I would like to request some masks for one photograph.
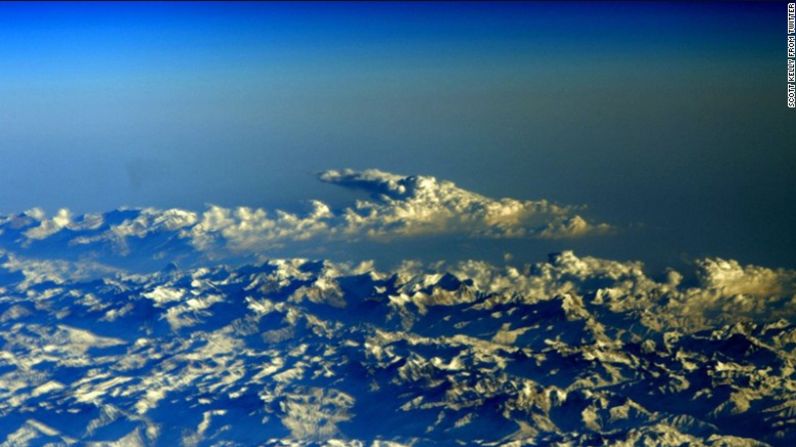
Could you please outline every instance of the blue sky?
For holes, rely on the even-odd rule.
[[[0,174],[6,182],[0,212],[13,213],[35,206],[99,212],[125,205],[202,209],[207,203],[287,208],[314,197],[341,204],[351,194],[317,182],[313,174],[326,168],[377,168],[398,173],[435,175],[489,196],[551,200],[588,205],[588,213],[623,228],[623,237],[557,242],[441,248],[465,255],[511,248],[534,258],[551,250],[573,247],[595,255],[638,258],[660,265],[695,256],[724,256],[767,265],[796,265],[793,210],[796,129],[793,114],[784,107],[784,4],[626,3],[233,4],[229,3],[0,4]]]

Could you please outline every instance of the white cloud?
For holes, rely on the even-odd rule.
[[[751,295],[755,296],[778,295],[794,295],[796,291],[796,272],[780,269],[772,269],[756,266],[743,266],[734,260],[726,260],[718,258],[711,258],[698,261],[699,273],[702,284],[707,288],[723,295]]]
[[[225,250],[234,252],[263,251],[292,242],[313,240],[328,241],[391,240],[397,238],[436,235],[462,235],[474,238],[571,238],[604,233],[611,229],[608,225],[589,222],[577,213],[574,207],[558,205],[545,200],[494,199],[457,187],[454,183],[427,176],[403,176],[376,170],[329,170],[318,175],[321,181],[344,187],[362,189],[370,193],[370,197],[338,210],[320,201],[310,201],[310,211],[303,213],[292,213],[280,210],[272,212],[258,208],[241,207],[233,209],[213,205],[201,214],[186,210],[145,208],[137,210],[124,209],[119,211],[133,213],[131,217],[113,225],[100,215],[85,215],[75,219],[67,209],[62,209],[50,220],[41,209],[34,209],[15,219],[7,218],[0,223],[0,227],[24,228],[22,245],[46,239],[66,229],[72,230],[74,234],[69,243],[73,246],[89,246],[96,243],[109,243],[124,255],[130,252],[130,240],[145,238],[153,234],[172,233],[175,238],[185,240],[202,252]]]
[[[41,240],[61,231],[62,229],[79,230],[89,230],[98,228],[103,224],[102,216],[95,214],[86,214],[80,217],[78,221],[73,220],[72,214],[68,209],[64,208],[59,209],[55,216],[51,219],[46,218],[46,214],[41,208],[34,208],[26,212],[22,215],[39,223],[38,225],[30,228],[24,233],[27,238],[31,240]]]
[[[388,238],[401,236],[448,233],[460,233],[475,237],[489,237],[493,238],[514,237],[561,238],[576,237],[608,230],[608,225],[593,225],[575,213],[572,207],[556,205],[545,200],[532,201],[507,198],[494,199],[457,187],[454,183],[427,176],[401,176],[377,170],[354,171],[350,170],[337,171],[331,170],[319,175],[322,181],[346,187],[364,189],[372,194],[372,199],[358,201],[355,207],[346,209],[344,213],[345,223],[344,230],[350,234],[366,234],[372,237]]]
[[[329,207],[320,201],[311,201],[312,210],[304,216],[277,210],[272,218],[266,210],[240,207],[233,210],[213,205],[203,213],[201,220],[190,228],[182,231],[181,235],[189,238],[197,249],[209,249],[219,243],[234,251],[241,251],[278,246],[286,242],[304,240],[323,235],[328,236],[334,232],[329,222],[334,217]]]

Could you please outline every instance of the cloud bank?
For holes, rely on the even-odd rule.
[[[23,246],[42,241],[57,238],[74,247],[107,244],[124,254],[130,251],[132,243],[153,234],[186,242],[200,251],[227,250],[233,252],[257,252],[299,241],[353,241],[370,240],[385,241],[422,236],[460,235],[471,238],[527,238],[550,239],[573,238],[610,232],[609,225],[588,221],[577,213],[578,207],[559,205],[543,200],[494,199],[457,187],[454,183],[427,176],[402,176],[373,169],[364,171],[332,170],[318,174],[321,181],[346,188],[365,190],[370,197],[337,210],[320,201],[310,201],[310,211],[303,214],[244,207],[231,209],[213,205],[202,213],[179,209],[124,209],[103,215],[90,214],[74,217],[68,209],[61,209],[53,218],[47,218],[42,210],[35,209],[19,215],[2,218],[0,224],[7,241]]]

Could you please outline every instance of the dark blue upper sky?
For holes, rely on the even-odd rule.
[[[346,194],[316,182],[313,173],[330,167],[377,168],[398,173],[435,175],[486,195],[549,199],[589,205],[588,214],[625,228],[619,237],[519,247],[532,255],[571,246],[588,254],[645,259],[653,265],[710,254],[770,265],[796,265],[793,209],[796,135],[793,111],[785,109],[785,3],[614,3],[397,3],[381,4],[115,3],[0,3],[0,174],[5,182],[0,211],[10,213],[36,206],[98,212],[123,205],[200,208],[207,204],[289,207],[304,199],[344,200]]]

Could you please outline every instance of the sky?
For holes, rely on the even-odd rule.
[[[509,252],[517,259],[535,260],[551,251],[573,248],[579,253],[624,259],[641,259],[655,269],[710,255],[770,266],[796,267],[796,212],[792,209],[796,192],[796,115],[785,107],[785,3],[618,3],[331,3],[140,3],[0,3],[0,175],[5,187],[0,195],[0,213],[9,214],[39,206],[51,213],[64,206],[76,212],[105,211],[123,206],[203,209],[209,204],[291,209],[313,198],[340,205],[362,195],[318,181],[316,173],[329,169],[352,168],[434,176],[483,195],[586,205],[583,215],[617,228],[612,235],[561,240],[452,241],[442,238],[379,246],[379,254],[498,258]],[[374,255],[373,246],[356,248],[362,256]]]

